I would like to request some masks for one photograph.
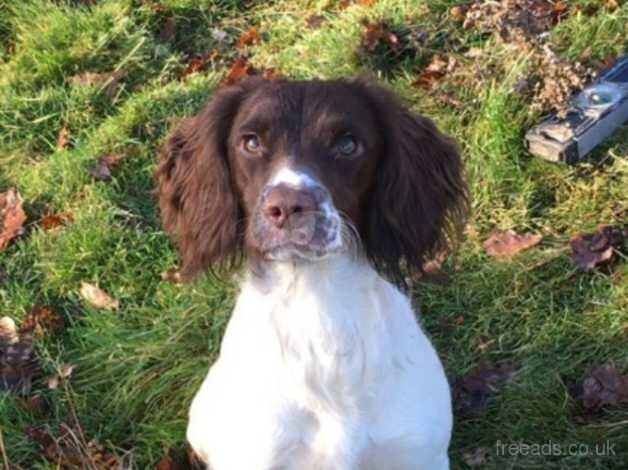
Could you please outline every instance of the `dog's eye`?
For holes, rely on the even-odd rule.
[[[256,153],[260,151],[262,146],[260,140],[258,136],[254,134],[248,134],[243,137],[243,145],[246,151],[252,153]]]
[[[338,141],[336,145],[337,149],[342,155],[349,156],[353,154],[357,151],[358,147],[358,143],[356,139],[353,135],[349,134],[344,134]]]

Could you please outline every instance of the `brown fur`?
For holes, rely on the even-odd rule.
[[[184,275],[189,276],[213,266],[231,266],[245,254],[250,257],[263,257],[250,234],[252,221],[259,210],[259,199],[264,184],[275,169],[287,161],[305,167],[318,177],[329,191],[336,207],[344,213],[358,229],[367,257],[378,270],[398,285],[404,285],[404,270],[420,271],[425,260],[457,239],[464,222],[467,209],[467,193],[460,156],[455,142],[438,131],[430,119],[413,114],[389,90],[367,81],[313,81],[297,82],[250,79],[218,91],[202,112],[179,125],[164,145],[156,173],[159,201],[164,226],[180,249]],[[349,126],[364,142],[364,156],[354,160],[335,158],[330,149],[334,126]],[[243,157],[238,143],[242,130],[257,125],[267,142],[267,152],[256,159]],[[334,124],[340,115],[344,124]]]

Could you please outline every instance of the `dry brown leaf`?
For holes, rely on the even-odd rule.
[[[223,82],[224,85],[230,85],[236,83],[246,77],[253,75],[255,71],[245,58],[239,57],[233,64]]]
[[[183,281],[181,274],[181,272],[176,268],[171,268],[161,273],[161,276],[162,280],[169,282],[173,284],[181,284]]]
[[[624,404],[628,404],[628,374],[623,374],[613,365],[608,364],[602,366],[594,367],[585,374],[579,383],[575,384],[571,389],[572,395],[576,400],[580,402],[587,412],[598,412],[602,407],[609,406],[615,406]]]
[[[468,5],[458,5],[450,8],[449,12],[451,17],[455,20],[461,22],[462,22],[466,19],[466,15],[468,10]]]
[[[241,49],[245,47],[254,45],[260,43],[260,37],[258,31],[256,27],[252,26],[240,36],[237,42],[237,47]]]
[[[452,392],[455,412],[462,416],[473,415],[477,415],[484,411],[493,402],[496,395],[500,388],[511,380],[514,373],[514,367],[510,364],[505,362],[496,366],[482,365],[464,376],[460,377],[456,379],[452,388]]]
[[[446,76],[446,74],[454,70],[457,64],[456,59],[452,56],[446,59],[436,53],[432,58],[431,62],[428,65],[418,76],[413,85],[417,87],[429,90],[436,88],[441,80]]]
[[[178,78],[181,80],[187,77],[187,76],[207,70],[213,61],[214,62],[220,55],[218,49],[213,49],[211,52],[202,56],[195,56],[190,59],[187,64],[185,69],[181,73]]]
[[[542,240],[542,236],[538,234],[527,233],[523,234],[518,234],[511,230],[503,231],[495,230],[483,244],[484,249],[489,256],[496,257],[511,257],[538,244]]]
[[[22,322],[19,329],[19,334],[24,336],[24,334],[41,336],[47,331],[55,331],[62,330],[65,326],[64,318],[52,308],[47,306],[36,305],[31,310],[24,320]]]
[[[96,180],[106,182],[111,180],[112,176],[112,169],[128,158],[132,153],[128,151],[122,151],[124,152],[113,153],[101,156],[95,165],[90,169],[90,173]]]
[[[126,72],[121,70],[117,71],[109,72],[91,72],[87,71],[80,74],[75,75],[70,78],[70,83],[74,86],[99,86],[108,98],[112,98],[115,94],[118,88],[118,86],[121,80],[126,77]]]
[[[583,271],[590,271],[601,265],[606,264],[613,260],[615,254],[615,250],[621,247],[624,242],[628,239],[628,229],[616,227],[608,225],[603,225],[598,228],[596,232],[576,235],[570,242],[571,250],[571,257],[576,266]]]
[[[119,302],[110,296],[97,285],[85,282],[82,282],[79,292],[80,296],[89,304],[95,308],[113,311],[119,309]]]
[[[380,45],[395,51],[400,47],[399,37],[396,32],[390,29],[386,23],[381,21],[377,22],[371,22],[367,19],[363,19],[362,23],[364,30],[363,44],[366,49],[371,52],[375,51]]]
[[[71,214],[66,212],[62,212],[60,213],[50,214],[46,215],[40,219],[39,223],[42,228],[46,231],[50,231],[66,225],[73,222],[73,218]]]
[[[15,189],[11,189],[6,192],[0,194],[0,251],[4,250],[12,239],[21,235],[25,229],[23,227],[26,220],[26,215],[22,206],[22,199],[19,193]]]
[[[21,395],[28,395],[31,391],[33,375],[38,368],[35,358],[31,338],[26,336],[11,344],[0,348],[0,391],[7,391]]]
[[[565,3],[561,1],[555,2],[548,0],[506,0],[485,2],[477,0],[465,10],[464,28],[473,28],[486,32],[495,32],[506,42],[519,42],[535,38],[562,20],[568,13],[568,9]]]
[[[312,15],[307,18],[306,18],[305,22],[306,26],[310,29],[317,29],[321,27],[322,25],[326,20],[325,16],[323,15]]]
[[[75,366],[67,364],[63,364],[58,368],[57,373],[47,378],[47,384],[48,388],[52,390],[57,389],[60,383],[64,380],[69,378],[72,374],[74,370]]]
[[[61,150],[67,148],[70,142],[70,133],[68,128],[64,126],[59,131],[57,139],[57,149]]]
[[[118,458],[95,440],[85,441],[83,435],[83,431],[76,422],[74,426],[62,424],[59,436],[53,436],[48,427],[29,428],[26,433],[40,448],[45,459],[60,469],[74,470],[82,469],[115,470],[123,469],[122,462]]]

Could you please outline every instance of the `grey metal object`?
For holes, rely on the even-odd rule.
[[[572,101],[564,117],[551,116],[527,132],[525,136],[525,145],[530,153],[549,161],[573,164],[583,159],[585,155],[602,142],[616,129],[628,121],[628,55],[616,61],[615,65],[577,95]]]

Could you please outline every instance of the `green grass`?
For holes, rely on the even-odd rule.
[[[152,193],[152,174],[158,148],[176,118],[194,113],[219,85],[235,54],[233,45],[242,31],[255,24],[261,33],[261,42],[246,51],[255,67],[272,68],[290,78],[336,77],[368,74],[381,76],[417,110],[430,116],[462,144],[473,201],[473,214],[467,238],[457,258],[445,267],[451,281],[446,285],[421,284],[415,293],[429,331],[453,379],[483,362],[513,361],[518,372],[484,414],[456,420],[451,452],[454,468],[467,468],[461,453],[479,447],[492,448],[489,469],[620,469],[628,462],[628,409],[609,409],[591,424],[578,424],[579,407],[566,390],[592,366],[611,362],[628,372],[628,266],[623,257],[610,274],[576,272],[568,257],[568,239],[576,233],[594,229],[599,223],[624,223],[628,208],[628,131],[625,127],[593,154],[593,162],[570,168],[547,164],[527,156],[522,145],[523,132],[539,117],[529,110],[529,100],[511,91],[519,79],[531,72],[527,53],[514,51],[493,37],[466,30],[449,16],[448,9],[455,1],[380,0],[372,6],[340,6],[337,1],[277,2],[103,0],[88,8],[78,1],[0,0],[0,191],[16,186],[22,195],[29,218],[26,234],[0,254],[0,314],[22,319],[35,303],[51,305],[66,317],[67,329],[38,342],[38,355],[47,373],[63,362],[78,366],[66,385],[51,391],[40,378],[35,386],[52,404],[49,417],[37,417],[24,410],[19,397],[0,396],[0,424],[9,462],[24,468],[52,468],[24,432],[28,427],[49,424],[53,431],[75,411],[86,435],[127,456],[133,468],[149,468],[184,439],[187,406],[217,352],[235,294],[235,286],[205,279],[180,287],[161,280],[160,273],[176,264],[176,253],[160,226]],[[548,40],[565,56],[576,60],[590,47],[589,61],[628,51],[628,4],[610,11],[602,1],[582,0],[582,10],[554,28]],[[426,35],[419,52],[384,72],[378,59],[359,53],[363,16]],[[500,457],[494,453],[495,442],[594,444],[609,440],[616,443],[616,457]],[[507,262],[485,256],[481,243],[494,228],[537,231],[545,237],[539,246]],[[446,77],[435,92],[412,87],[416,72],[435,53],[455,55],[463,69],[475,70],[477,79]],[[77,294],[81,281],[96,282],[121,302],[120,310],[112,314],[85,306]],[[112,183],[95,182],[88,171],[100,155],[132,148],[136,153],[116,169]],[[115,95],[109,96],[98,86],[72,84],[70,78],[82,72],[109,72],[117,69],[127,73]],[[216,49],[221,56],[208,71],[179,80],[188,54],[203,54]],[[35,223],[44,213],[71,212],[74,222],[56,231],[44,231]],[[165,17],[176,17],[177,30],[172,42],[163,43],[158,36]],[[57,134],[64,125],[71,133],[71,146],[57,150]],[[306,28],[304,19],[318,13],[326,19],[318,29]],[[473,46],[484,50],[484,57],[475,63],[463,53]],[[443,321],[463,317],[464,323],[452,329],[443,328]],[[211,36],[213,27],[228,33],[222,42]]]

